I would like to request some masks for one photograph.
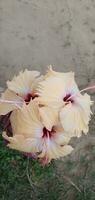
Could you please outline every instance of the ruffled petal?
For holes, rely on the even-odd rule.
[[[12,81],[7,81],[7,85],[9,89],[13,91],[19,95],[23,97],[27,95],[29,93],[34,92],[34,90],[38,83],[40,79],[39,78],[40,72],[36,71],[28,71],[27,68],[24,72],[20,72],[19,75],[14,77]],[[37,78],[38,77],[38,80]]]
[[[53,139],[55,142],[57,144],[61,146],[63,146],[69,143],[69,142],[71,138],[68,134],[69,133],[67,133],[63,131],[64,132],[59,132],[58,134],[58,132],[54,135]]]
[[[62,147],[63,153],[64,151],[64,156],[66,156],[70,154],[73,150],[73,147],[69,145],[66,145]]]
[[[24,135],[21,135],[17,134],[19,135],[15,135],[12,137],[8,137],[6,133],[7,132],[3,132],[3,138],[7,140],[9,142],[7,146],[12,149],[15,149],[23,152],[34,153],[38,153],[42,150],[41,149],[40,150],[41,146],[39,142],[37,141],[41,141],[37,139],[33,139],[24,137]]]
[[[70,154],[73,149],[70,145],[67,145],[61,146],[56,143],[55,142],[53,139],[49,139],[49,138],[45,140],[43,145],[43,149],[41,153],[38,157],[41,159],[46,157],[48,162],[49,162],[53,159],[55,159],[66,156],[68,154]]]
[[[17,135],[15,134],[21,134],[25,136],[26,138],[31,137],[38,137],[38,138],[42,136],[43,132],[42,134],[43,127],[40,121],[40,118],[39,113],[37,107],[33,101],[31,101],[28,105],[24,104],[22,108],[12,112],[10,119],[12,127],[13,133],[13,134]]]
[[[70,85],[74,85],[74,73],[70,72],[71,73],[62,73],[51,71],[50,70],[49,74],[44,77],[43,81],[40,82],[37,90],[39,91],[37,92],[39,96],[38,101],[39,99],[39,102],[45,105],[49,105],[54,104],[55,106],[55,104],[60,106],[60,104],[64,104],[64,100],[63,102],[65,96],[66,96],[68,92],[68,88],[72,86]]]
[[[16,109],[23,104],[23,102],[22,98],[18,97],[15,93],[7,89],[2,95],[0,101],[1,99],[0,106],[0,115],[5,115],[10,112]]]
[[[40,108],[39,107],[39,111],[43,125],[44,125],[50,132],[52,128],[56,123],[57,125],[58,119],[58,112],[59,108],[58,110],[55,106],[55,108],[50,106],[44,106]]]
[[[76,96],[76,100],[75,98],[76,104],[77,104],[83,109],[85,116],[85,123],[87,123],[88,124],[91,117],[92,112],[91,109],[91,105],[93,105],[93,101],[92,103],[91,99],[89,95],[85,93],[85,94],[80,96]]]
[[[91,112],[90,108],[91,104],[92,104],[88,95],[83,95],[85,96],[79,95],[81,96],[77,97],[74,103],[70,103],[63,108],[62,109],[60,113],[60,120],[63,127],[66,132],[71,132],[72,136],[76,136],[80,137],[82,131],[86,134],[88,131],[88,125],[90,118]]]
[[[51,64],[48,68],[47,72],[44,77],[44,79],[48,79],[46,78],[57,76],[58,77],[59,76],[61,78],[65,78],[63,77],[67,76],[67,79],[69,75],[70,77],[75,75],[74,74],[71,70],[71,72],[66,72],[66,73],[54,71],[52,66]]]

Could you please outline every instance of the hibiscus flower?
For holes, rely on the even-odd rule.
[[[41,118],[38,105],[34,102],[31,100],[29,104],[27,105],[24,103],[22,107],[19,109],[13,111],[10,118],[12,128],[13,136],[9,137],[4,131],[3,136],[8,142],[8,147],[18,150],[22,152],[25,152],[29,154],[36,154],[37,158],[44,164],[49,163],[52,159],[56,159],[67,155],[74,149],[69,145],[68,145],[70,138],[65,132],[62,127],[56,124],[54,124],[54,120],[51,121],[52,125],[51,130],[48,130],[45,126]],[[49,110],[47,108],[47,116],[48,114]]]
[[[80,137],[82,132],[82,131],[86,134],[88,131],[88,126],[90,119],[90,117],[92,113],[90,108],[92,104],[92,102],[89,95],[87,94],[82,95],[80,90],[79,90],[74,78],[74,73],[70,72],[66,73],[62,73],[53,71],[51,67],[50,68],[44,78],[39,84],[38,91],[39,98],[36,100],[39,101],[39,104],[43,104],[45,107],[49,106],[53,107],[55,106],[57,108],[60,122],[63,128],[67,133],[71,133],[72,136],[76,136]],[[52,113],[52,108],[51,111]]]
[[[37,98],[36,91],[36,87],[38,83],[41,79],[43,77],[39,77],[40,73],[37,71],[28,71],[27,68],[24,72],[20,72],[19,75],[14,77],[12,81],[7,81],[7,83],[8,89],[1,95],[0,104],[0,115],[5,115],[10,112],[17,108],[22,106],[24,101],[25,102],[28,104],[30,100],[35,98],[36,96]]]

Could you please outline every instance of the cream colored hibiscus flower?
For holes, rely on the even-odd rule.
[[[39,83],[38,92],[39,98],[37,99],[39,102],[39,104],[43,104],[45,106],[55,105],[56,105],[57,110],[59,107],[59,119],[63,127],[66,132],[71,133],[72,136],[81,136],[82,131],[85,133],[89,132],[88,131],[88,126],[90,119],[91,115],[91,111],[90,107],[92,104],[92,102],[89,95],[87,94],[82,95],[80,91],[79,90],[74,78],[74,73],[71,72],[67,73],[58,73],[52,70],[52,68],[50,68],[45,76],[43,81]],[[52,108],[51,111],[52,113]]]
[[[23,107],[12,112],[10,120],[11,122],[13,134],[13,137],[8,137],[6,133],[4,131],[3,136],[4,138],[9,141],[9,142],[8,146],[13,149],[28,153],[36,153],[38,158],[40,159],[42,163],[46,163],[45,164],[49,162],[53,159],[55,159],[68,155],[74,149],[67,143],[70,141],[70,137],[64,132],[64,130],[55,124],[54,125],[54,120],[52,115],[52,125],[51,130],[48,130],[45,126],[41,119],[38,106],[35,102],[31,101],[30,102],[27,106],[24,102]],[[47,116],[48,114],[49,110],[47,108]]]
[[[27,68],[24,72],[20,72],[19,75],[14,77],[12,81],[7,81],[7,83],[8,89],[1,95],[0,104],[0,115],[5,115],[9,112],[14,111],[12,110],[19,108],[17,107],[22,106],[23,102],[29,103],[30,100],[35,98],[36,96],[36,89],[38,82],[43,78],[38,76],[41,74],[37,71],[28,71]]]

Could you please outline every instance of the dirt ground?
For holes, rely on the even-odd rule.
[[[6,87],[5,81],[12,78],[14,74],[25,68],[32,69],[36,69],[44,73],[48,65],[52,64],[55,70],[64,72],[69,71],[75,71],[76,80],[80,88],[86,87],[95,83],[95,0],[0,0],[0,92]],[[94,113],[90,125],[90,130],[88,136],[84,136],[79,139],[75,139],[71,142],[75,148],[74,152],[64,161],[56,162],[58,175],[60,177],[61,172],[61,176],[60,180],[64,179],[66,184],[66,191],[64,191],[64,195],[60,190],[60,197],[56,198],[59,200],[63,200],[63,196],[67,200],[75,200],[80,198],[77,196],[76,198],[76,190],[80,194],[83,190],[85,195],[80,197],[81,200],[95,200],[95,184],[94,180],[95,176],[95,158],[94,154],[95,150],[95,103],[92,109]],[[95,100],[95,90],[88,93],[92,95],[92,100]],[[86,192],[90,187],[91,189],[88,197],[86,196]],[[78,178],[78,182],[79,187],[74,184],[76,181],[76,177]],[[68,169],[66,173],[67,164],[68,164]],[[83,178],[80,182],[79,177]],[[52,200],[56,200],[55,196]],[[76,164],[72,167],[73,163]],[[71,167],[69,171],[69,166]],[[92,175],[90,173],[92,170]],[[43,195],[43,200],[45,197]],[[69,187],[71,184],[71,188]]]

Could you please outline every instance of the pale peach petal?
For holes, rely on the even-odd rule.
[[[23,102],[22,98],[18,97],[15,93],[7,89],[2,95],[0,101],[1,99],[0,106],[0,115],[6,115],[7,113],[16,109],[23,104]]]
[[[88,131],[88,124],[90,119],[91,111],[90,109],[91,103],[90,99],[88,95],[83,95],[85,96],[80,95],[80,96],[76,98],[75,103],[70,103],[63,108],[60,113],[60,119],[63,127],[66,132],[71,132],[72,137],[73,136],[77,136],[80,137],[82,132],[87,133]]]
[[[60,75],[56,76],[58,75],[54,76],[51,76],[47,78],[39,83],[38,92],[40,104],[42,100],[42,104],[45,103],[48,105],[49,104],[58,104],[59,102],[59,106],[61,101],[63,102],[63,99],[64,97],[67,93],[67,88],[69,88],[72,84],[73,86],[74,78],[74,74],[72,73],[65,73],[65,74],[58,76]]]
[[[61,147],[60,146],[55,144],[52,140],[48,138],[49,139],[47,139],[44,141],[42,150],[41,155],[40,153],[38,157],[41,158],[45,157],[45,155],[48,159],[49,160],[57,158],[61,157],[59,156],[62,155]]]
[[[85,93],[84,95],[76,96],[76,100],[75,98],[76,104],[77,104],[82,108],[85,114],[85,122],[87,122],[87,124],[88,124],[91,117],[92,112],[91,109],[91,105],[93,105],[93,101],[92,103],[91,99],[89,95]]]
[[[33,152],[39,152],[40,150],[39,146],[37,145],[39,144],[36,139],[26,138],[25,139],[24,135],[21,135],[17,134],[19,135],[15,135],[12,137],[8,137],[6,133],[4,131],[3,136],[3,138],[10,142],[7,146],[12,149],[14,149],[24,152],[30,152],[28,153]]]
[[[73,150],[73,147],[69,145],[66,145],[62,147],[63,153],[64,151],[64,156],[66,156],[70,154]]]
[[[50,65],[49,67],[48,65],[48,69],[47,72],[44,77],[44,79],[48,79],[46,78],[57,76],[58,78],[58,76],[62,78],[65,78],[63,77],[67,76],[67,79],[69,75],[70,77],[75,75],[74,74],[71,70],[71,72],[63,72],[65,73],[61,72],[54,71],[52,65]]]
[[[58,131],[56,135],[55,133],[53,140],[54,140],[56,144],[63,145],[64,145],[68,144],[71,138],[71,137],[68,136],[68,133],[64,132],[59,132],[58,134]]]
[[[28,71],[27,68],[24,72],[20,72],[19,75],[14,77],[12,81],[7,81],[7,85],[9,89],[13,91],[23,97],[24,96],[28,94],[26,93],[30,93],[34,91],[36,84],[38,84],[39,80],[40,80],[39,77],[38,76],[40,75],[40,72],[36,71]],[[37,79],[36,79],[37,77],[39,78]]]
[[[50,160],[53,159],[57,159],[61,157],[63,157],[69,154],[70,154],[73,149],[70,145],[66,145],[61,147],[62,146],[57,145],[53,140],[48,139],[48,141],[47,139],[45,144],[44,142],[42,153],[37,156],[40,158],[44,158],[44,157],[48,158],[48,162],[52,161]]]
[[[30,141],[31,145],[31,152],[39,154],[42,150],[43,144],[43,140],[42,142],[41,138],[30,138],[32,139],[27,139]]]
[[[10,142],[7,146],[10,148],[18,150],[24,152],[28,152],[39,153],[38,156],[40,158],[44,158],[46,156],[50,162],[51,159],[56,159],[60,157],[66,156],[67,154],[72,153],[70,152],[74,149],[69,145],[66,145],[61,147],[57,145],[51,140],[46,140],[46,143],[44,140],[33,138],[34,139],[30,138],[26,138],[22,135],[16,135],[12,137],[8,137],[4,131],[3,136],[6,140]]]
[[[41,137],[42,133],[43,127],[40,121],[39,113],[37,109],[37,105],[34,104],[32,100],[28,105],[24,104],[22,108],[12,112],[10,119],[12,127],[13,133],[16,134],[21,134],[25,136],[26,137],[39,137],[37,138]]]
[[[54,124],[57,124],[58,120],[58,109],[53,107],[47,106],[43,106],[45,107],[41,107],[40,106],[39,111],[43,125],[49,130],[51,131],[52,128]]]
[[[80,137],[81,135],[82,130],[85,128],[86,128],[84,123],[82,119],[82,113],[79,107],[78,109],[77,107],[72,105],[73,104],[67,104],[69,105],[65,105],[67,106],[63,108],[60,113],[60,118],[63,128],[64,126],[65,131],[71,133],[71,136],[76,136]]]

